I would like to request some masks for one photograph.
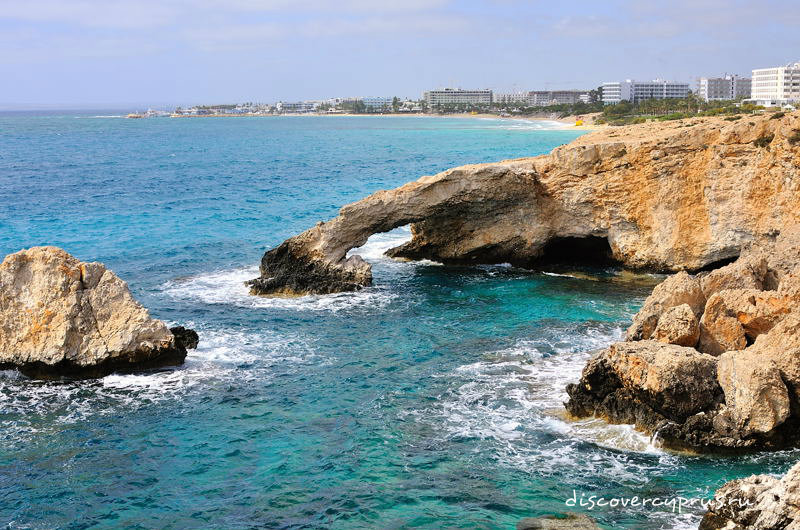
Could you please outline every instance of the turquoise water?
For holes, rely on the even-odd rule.
[[[521,517],[577,510],[563,504],[574,492],[612,497],[706,496],[726,480],[756,472],[783,472],[797,456],[795,452],[730,459],[667,454],[626,426],[609,427],[597,421],[567,422],[562,418],[565,383],[576,380],[589,351],[616,339],[657,278],[627,277],[612,270],[557,277],[498,265],[467,268],[390,261],[380,253],[410,236],[407,228],[375,236],[358,252],[374,264],[375,286],[358,293],[291,299],[250,298],[241,282],[254,276],[263,250],[335,213],[346,202],[456,165],[543,153],[578,136],[579,132],[554,130],[541,123],[464,119],[408,118],[271,118],[130,120],[84,116],[0,115],[0,251],[3,255],[31,245],[58,244],[82,259],[103,261],[121,275],[156,317],[197,328],[202,343],[181,368],[74,383],[42,383],[0,371],[0,523],[11,529],[213,528],[228,529],[511,529]],[[667,508],[584,510],[609,528],[689,528],[698,521],[697,512],[673,516]]]

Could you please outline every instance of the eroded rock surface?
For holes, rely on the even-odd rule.
[[[726,483],[716,493],[714,499],[699,525],[699,530],[800,530],[800,463],[793,466],[781,479],[768,475],[756,475]]]
[[[577,417],[600,416],[614,423],[632,423],[645,432],[657,434],[660,441],[668,447],[701,451],[737,451],[781,448],[800,444],[800,311],[797,304],[800,291],[800,228],[794,224],[766,242],[749,246],[735,263],[694,276],[681,271],[657,286],[634,318],[625,343],[616,344],[589,360],[578,383],[568,386],[568,411]],[[693,320],[699,314],[699,336],[694,334]]]
[[[148,311],[133,299],[126,283],[100,263],[83,263],[60,248],[53,247],[36,247],[7,256],[0,266],[0,369],[17,368],[24,374],[36,378],[79,377],[99,377],[118,370],[181,364],[186,356],[186,349],[197,346],[197,333],[183,328],[174,328],[174,333],[161,321],[150,317]]]
[[[263,255],[260,277],[250,283],[252,294],[306,294],[354,290],[371,284],[371,267],[360,258],[346,256],[349,250],[363,244],[370,235],[412,223],[413,240],[388,252],[391,256],[412,259],[425,258],[445,263],[509,263],[533,267],[548,254],[582,254],[587,261],[611,258],[627,267],[663,271],[696,270],[737,257],[749,243],[771,237],[800,216],[800,145],[787,141],[800,126],[800,113],[791,113],[780,119],[753,117],[732,122],[715,117],[612,128],[590,133],[543,156],[453,168],[388,191],[381,191],[341,209],[339,216],[290,239]],[[760,288],[756,281],[744,284],[719,284],[719,288]],[[758,139],[772,137],[767,147],[758,147]],[[716,289],[710,279],[708,289]]]

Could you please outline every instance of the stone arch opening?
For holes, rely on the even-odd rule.
[[[537,267],[558,267],[569,266],[606,267],[620,264],[619,260],[615,259],[607,237],[599,236],[584,236],[582,237],[556,237],[549,240],[542,249],[540,256],[533,265]]]

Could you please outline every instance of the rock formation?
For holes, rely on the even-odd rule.
[[[595,520],[584,514],[566,513],[565,514],[537,517],[525,518],[519,521],[516,525],[516,530],[602,530]]]
[[[750,530],[800,530],[800,463],[793,466],[782,479],[767,475],[757,475],[729,482],[716,491],[715,496],[701,522],[698,530],[725,530],[729,529]]]
[[[579,383],[569,385],[567,409],[576,417],[599,416],[615,423],[632,423],[645,432],[656,433],[665,446],[703,451],[773,449],[800,444],[800,308],[800,228],[796,224],[777,235],[745,248],[739,260],[713,271],[690,275],[683,271],[668,278],[654,289],[629,327],[626,340],[596,354],[586,365]]]
[[[250,282],[252,294],[306,294],[354,290],[372,284],[371,267],[358,256],[346,257],[349,250],[364,244],[370,235],[412,223],[413,240],[388,252],[390,256],[412,259],[425,258],[445,263],[509,263],[530,267],[545,259],[564,257],[598,262],[609,258],[628,267],[664,271],[696,271],[735,259],[746,244],[769,238],[800,217],[800,143],[793,141],[800,128],[800,112],[772,120],[767,116],[747,116],[735,121],[705,118],[610,128],[588,134],[543,156],[459,167],[417,180],[390,191],[381,191],[341,209],[339,216],[291,238],[262,256],[260,277]],[[749,288],[744,283],[728,287]],[[731,329],[731,340],[740,340]]]
[[[102,376],[112,372],[184,363],[187,349],[197,346],[197,333],[182,327],[170,329],[161,321],[150,317],[147,310],[134,300],[126,283],[100,263],[82,262],[57,247],[35,247],[7,256],[0,266],[0,369],[16,368],[29,377],[51,379],[63,376],[81,378]]]

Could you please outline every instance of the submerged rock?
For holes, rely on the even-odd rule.
[[[594,519],[584,514],[567,513],[562,515],[557,515],[537,517],[525,518],[519,521],[516,526],[516,530],[601,530]]]
[[[413,240],[387,252],[390,256],[408,259],[429,259],[444,263],[469,264],[506,262],[527,268],[557,258],[600,264],[611,260],[631,268],[665,271],[698,270],[736,258],[753,241],[769,240],[779,229],[800,219],[800,157],[800,145],[788,142],[793,130],[800,127],[800,112],[773,120],[766,116],[732,122],[711,118],[645,124],[595,131],[542,156],[459,167],[417,180],[390,191],[381,191],[342,208],[338,216],[291,238],[262,256],[260,277],[249,283],[253,295],[345,292],[372,284],[370,265],[347,252],[364,244],[371,235],[411,223]],[[727,283],[725,273],[710,278],[703,290],[711,293],[722,288],[763,288],[758,262],[753,264],[751,281],[736,273],[742,284]],[[766,134],[775,137],[768,148],[758,148],[752,142]],[[649,339],[656,325],[645,323],[638,339]],[[674,305],[688,303],[695,310],[696,301],[684,300]]]
[[[117,371],[182,364],[188,349],[197,346],[197,333],[178,326],[172,331],[161,321],[150,317],[148,311],[133,299],[126,283],[100,263],[83,263],[60,248],[52,247],[35,247],[7,256],[0,266],[0,369],[17,368],[26,376],[49,379],[64,376],[77,378],[98,377]]]
[[[767,475],[756,475],[726,483],[718,490],[699,526],[699,530],[800,530],[800,462],[791,468],[782,479]]]

